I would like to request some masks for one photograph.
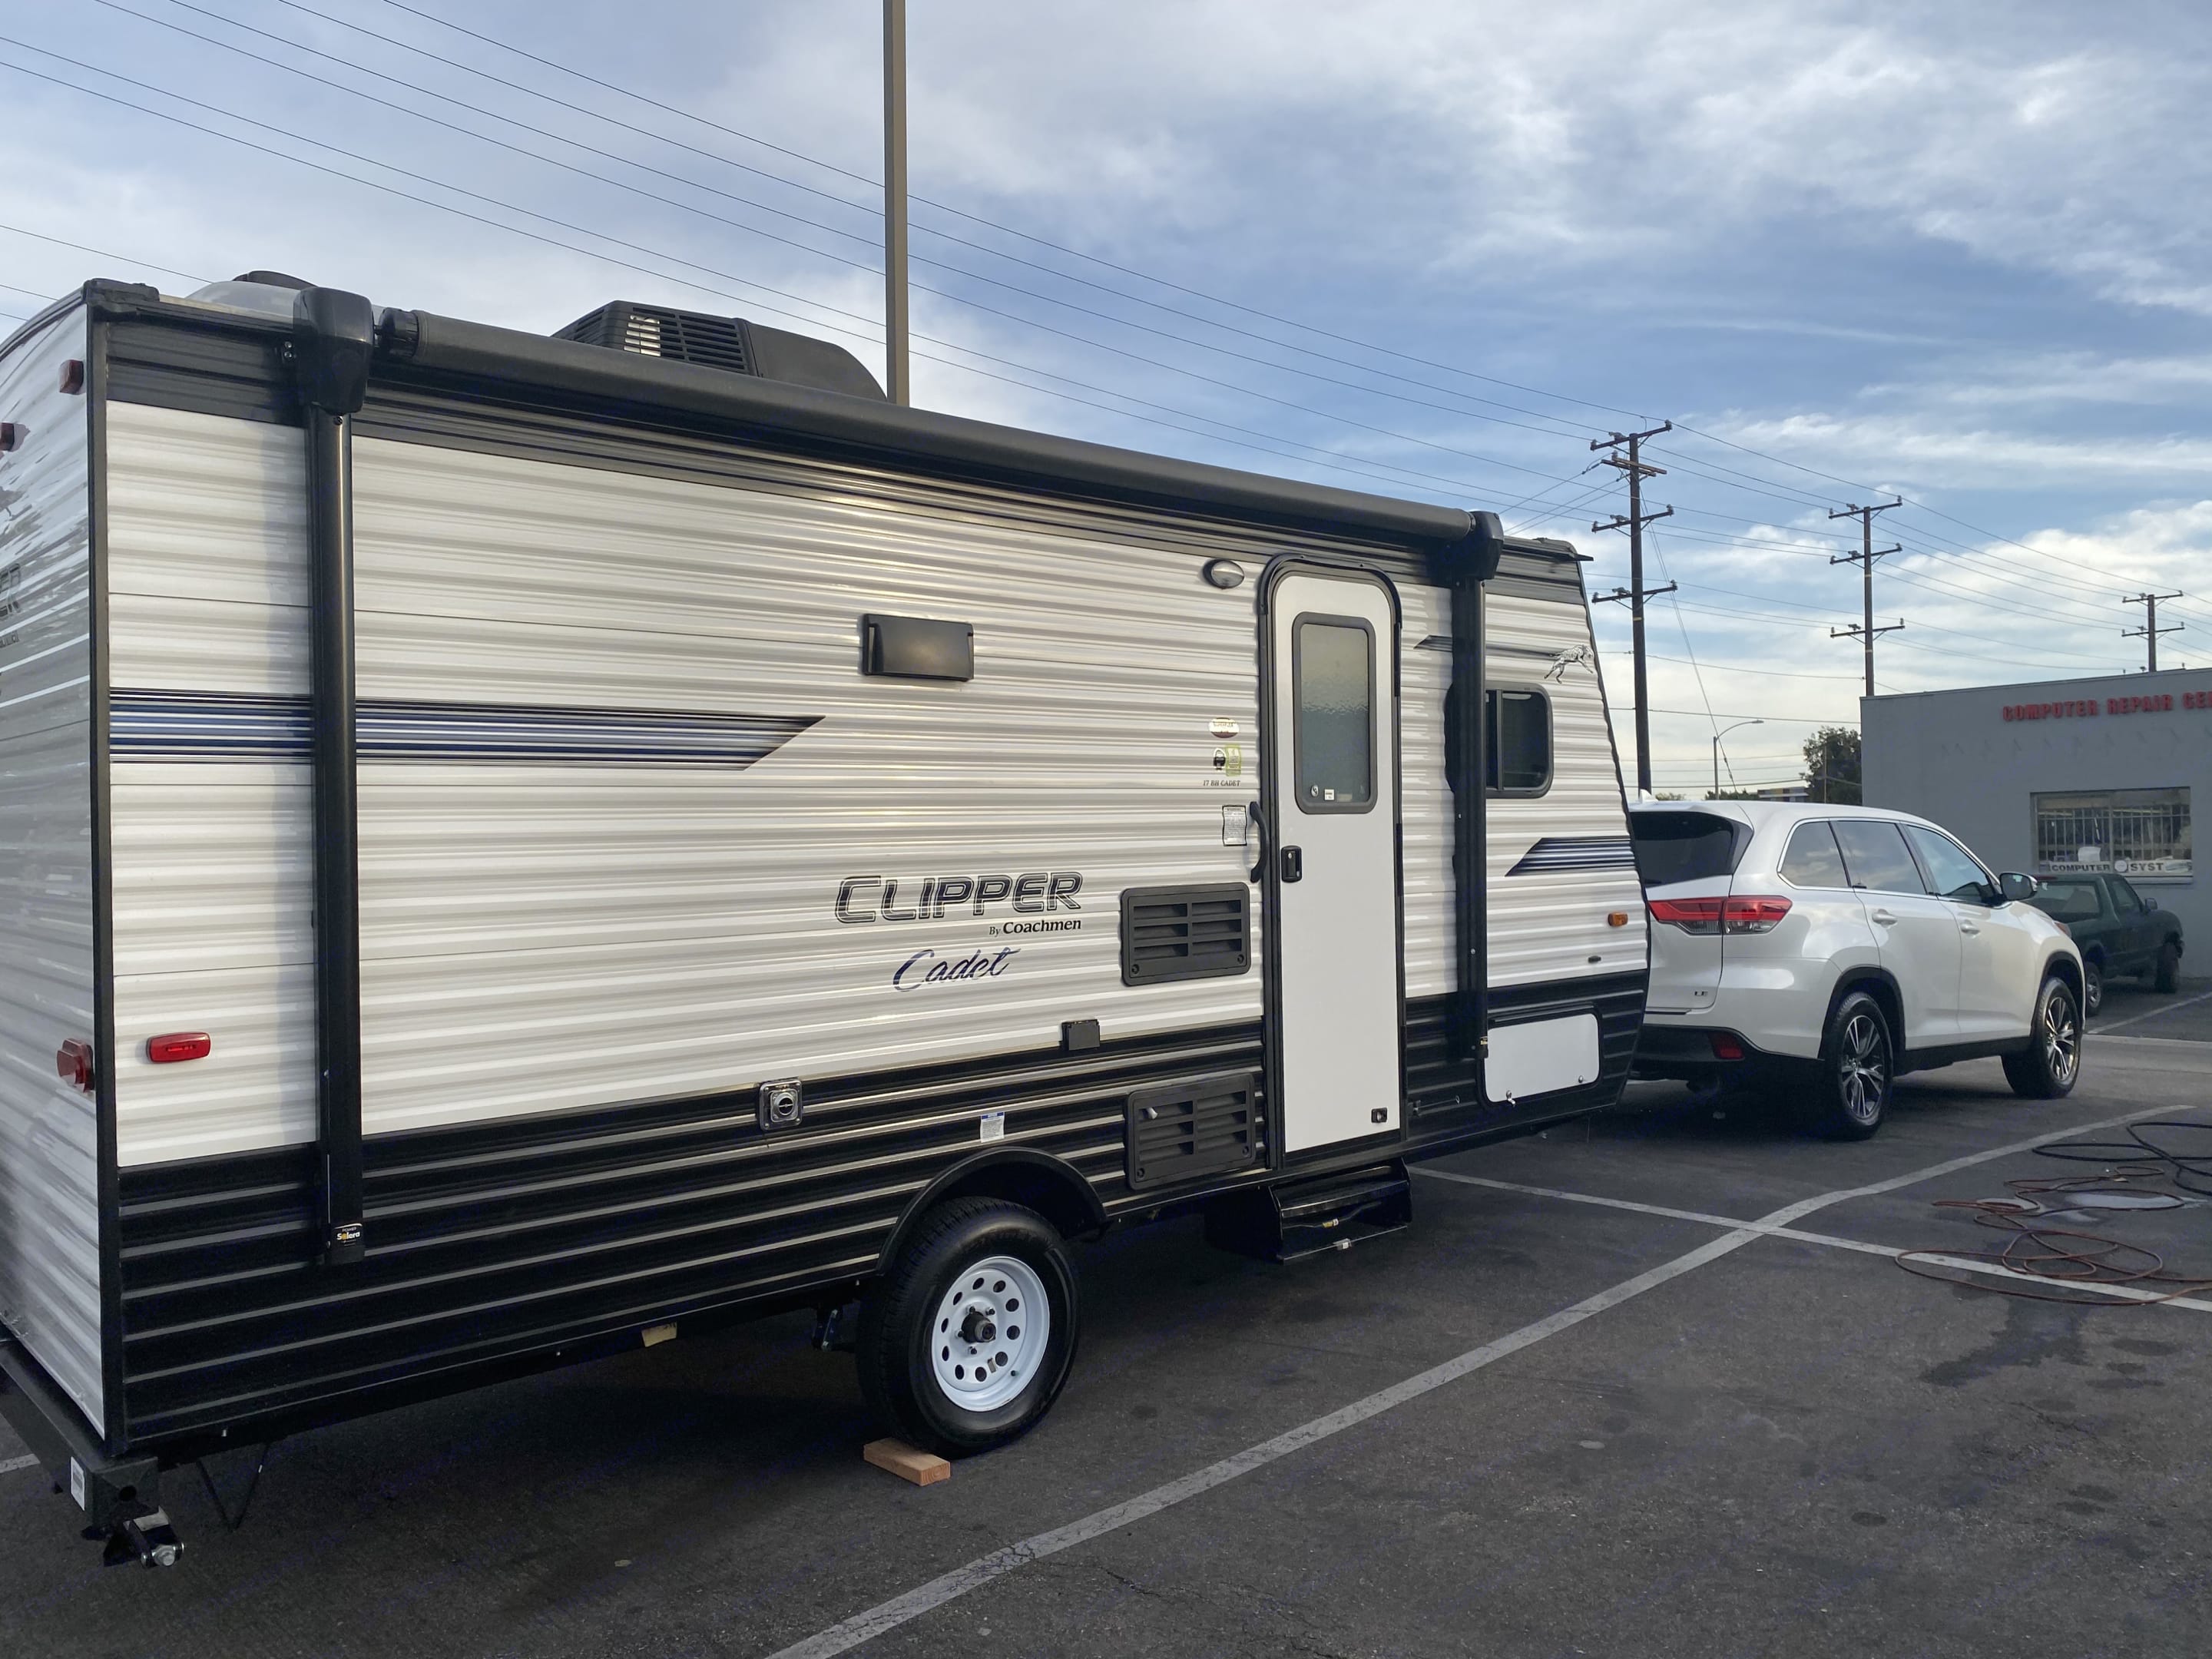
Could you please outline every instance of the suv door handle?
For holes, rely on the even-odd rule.
[[[1977,924],[1962,917],[1960,921],[1960,927],[1963,935],[1977,935],[1981,931]]]
[[[1876,908],[1871,914],[1872,920],[1876,923],[1886,926],[1894,925],[1898,919],[1896,915],[1884,908]]]

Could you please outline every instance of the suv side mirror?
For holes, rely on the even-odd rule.
[[[2041,884],[2033,877],[2024,873],[2009,872],[2000,874],[2000,890],[2003,902],[2025,902],[2032,899],[2039,890]]]

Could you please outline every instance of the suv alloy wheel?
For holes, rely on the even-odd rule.
[[[2054,974],[2046,975],[2036,999],[2029,1044],[2025,1049],[2004,1055],[2002,1063],[2007,1079],[2016,1095],[2030,1099],[2055,1099],[2069,1094],[2078,1079],[2081,1061],[2081,1028],[2075,994],[2064,980]]]
[[[1814,1102],[1814,1127],[1832,1139],[1869,1139],[1881,1128],[1891,1097],[1895,1075],[1894,1049],[1888,1019],[1877,1000],[1864,991],[1847,993],[1832,1012],[1814,1074],[1817,1091]]]

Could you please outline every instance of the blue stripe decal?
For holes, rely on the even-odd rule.
[[[1511,875],[1567,872],[1584,872],[1635,868],[1631,843],[1627,836],[1540,838],[1506,873]]]
[[[362,761],[454,763],[749,767],[818,722],[818,718],[622,709],[564,708],[363,700],[357,705],[356,751]],[[307,760],[312,748],[309,704],[305,698],[118,689],[111,694],[111,752],[117,760],[202,762]]]

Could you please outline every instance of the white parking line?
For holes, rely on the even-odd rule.
[[[1748,1224],[1735,1224],[1718,1218],[1693,1217],[1732,1228],[1722,1237],[1556,1313],[1182,1478],[1058,1528],[1008,1545],[778,1651],[770,1659],[830,1659],[1019,1569],[1173,1507],[1443,1387],[1708,1263],[1826,1206],[1890,1191],[2041,1146],[2175,1109],[2161,1107],[2083,1123],[1951,1160],[1886,1181],[1797,1201]]]
[[[1425,1177],[1539,1197],[1622,1210],[1727,1229],[1748,1228],[1762,1235],[1892,1258],[1910,1254],[1935,1265],[2007,1280],[2015,1280],[2079,1292],[2087,1291],[2123,1301],[2160,1304],[2212,1313],[2212,1301],[2167,1295],[2117,1284],[2094,1285],[2019,1271],[1991,1261],[1900,1248],[1704,1212],[1646,1205],[1628,1200],[1511,1182],[1421,1167],[1413,1172]]]
[[[2086,1035],[2092,1036],[2105,1036],[2124,1027],[2212,1000],[2212,992],[2207,992],[2138,1014],[2107,1025],[2100,1025],[2087,1031]]]
[[[21,1455],[0,1462],[0,1474],[4,1474],[38,1466],[39,1459],[34,1455]]]

